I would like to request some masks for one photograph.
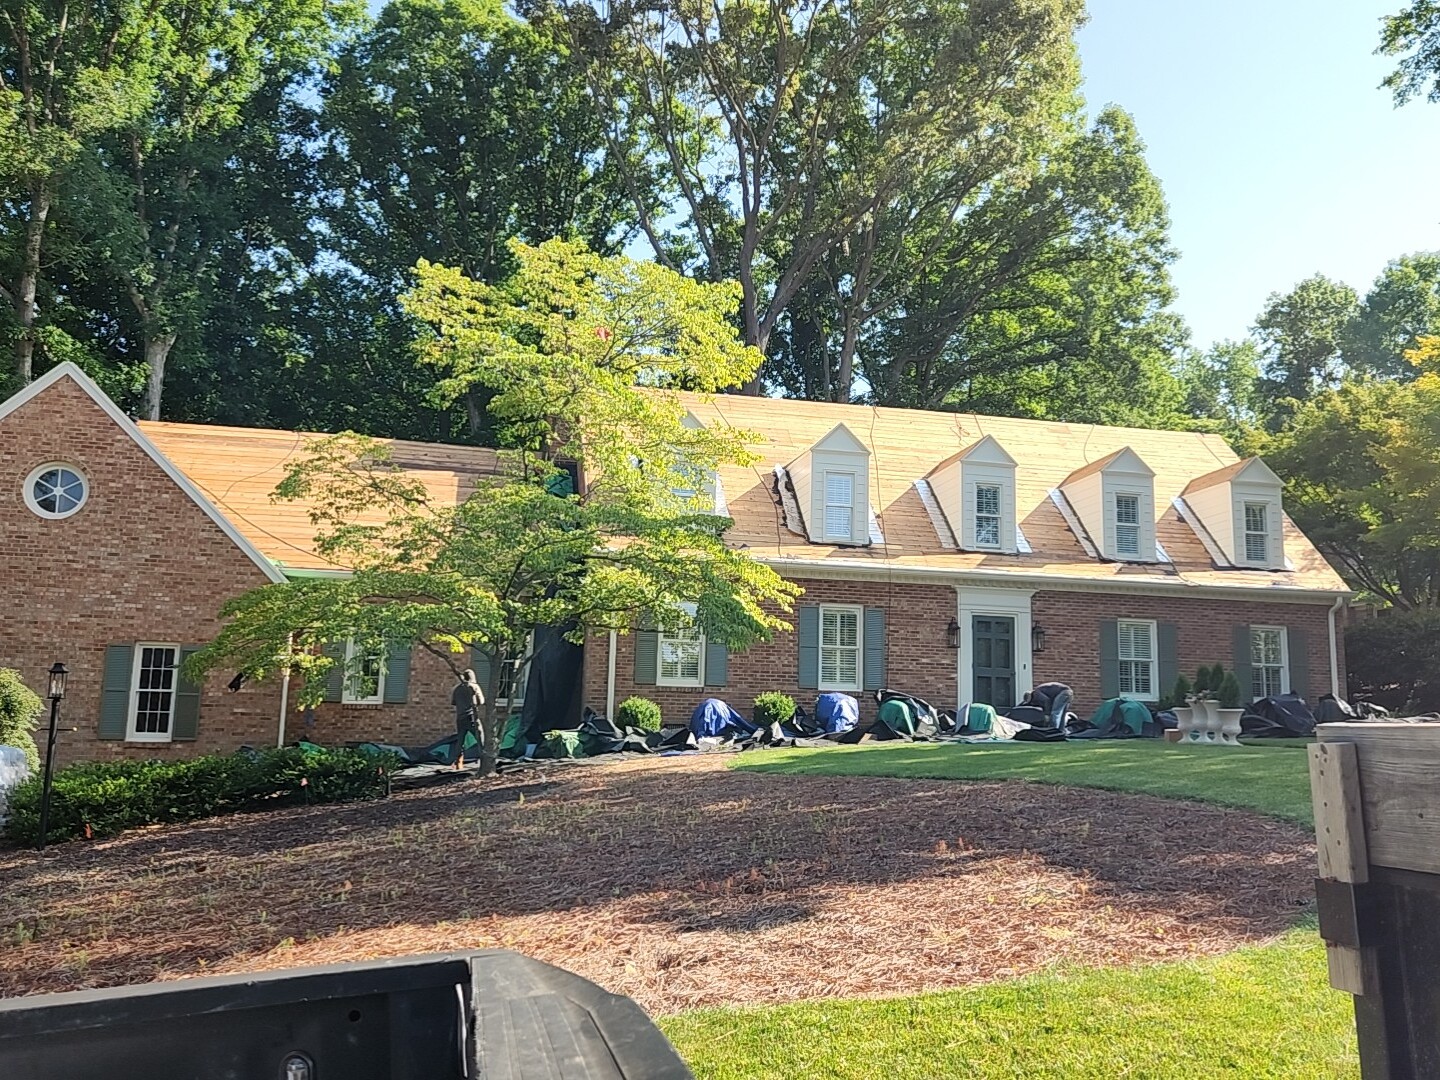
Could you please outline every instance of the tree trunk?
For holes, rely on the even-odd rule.
[[[144,354],[148,370],[144,403],[142,407],[142,418],[154,421],[160,419],[165,370],[168,355],[176,340],[175,332],[167,332],[146,338]]]
[[[15,372],[22,387],[33,379],[33,361],[36,341],[34,327],[43,235],[51,202],[50,193],[43,186],[31,189],[30,207],[25,226],[21,266],[14,296],[14,310],[21,330],[16,344]]]
[[[491,658],[488,680],[484,690],[485,701],[480,711],[480,751],[479,776],[489,776],[497,772],[498,752],[502,734],[503,716],[497,723],[496,708],[496,699],[501,681],[505,660],[503,654],[497,654]]]
[[[839,361],[838,373],[834,387],[833,400],[842,403],[850,403],[853,393],[854,359],[858,344],[859,321],[852,313],[847,313]]]
[[[759,309],[759,298],[749,267],[746,265],[741,267],[740,278],[742,285],[742,318],[745,343],[755,347],[763,354],[768,346],[768,332],[762,326]],[[740,393],[752,396],[760,396],[763,391],[761,371],[757,371],[756,375],[741,387]]]

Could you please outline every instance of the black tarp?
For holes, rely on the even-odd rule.
[[[1241,720],[1243,735],[1259,738],[1293,738],[1313,735],[1316,723],[1316,717],[1308,705],[1299,695],[1292,693],[1257,700],[1246,709]]]
[[[575,730],[582,720],[581,707],[583,661],[583,648],[565,639],[565,634],[574,627],[547,627],[536,627],[521,713],[524,734],[522,742],[533,745],[540,742],[545,732],[553,730]]]

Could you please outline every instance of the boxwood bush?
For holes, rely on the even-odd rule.
[[[334,802],[379,797],[389,792],[389,777],[399,762],[395,757],[348,749],[292,747],[176,760],[133,760],[80,764],[61,769],[54,776],[49,825],[49,842],[86,837],[110,837],[128,828],[157,823],[188,821],[263,806]],[[34,775],[11,792],[5,833],[17,843],[29,845],[38,842],[42,778]]]
[[[753,713],[755,723],[765,728],[774,723],[786,723],[792,719],[796,710],[796,703],[791,696],[778,692],[764,692],[755,697]]]
[[[622,728],[628,727],[650,732],[660,731],[662,724],[662,713],[658,704],[646,698],[633,695],[619,705],[616,712],[615,723]]]
[[[22,750],[32,772],[39,768],[39,758],[33,732],[43,713],[44,705],[42,699],[25,684],[16,670],[0,668],[0,746],[13,746]]]

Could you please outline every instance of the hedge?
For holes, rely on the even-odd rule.
[[[358,750],[295,747],[206,756],[177,761],[135,760],[80,764],[64,768],[54,775],[48,841],[114,836],[127,828],[159,823],[187,821],[259,807],[336,802],[385,796],[397,758]],[[13,841],[27,845],[38,843],[42,779],[37,774],[11,791],[5,833]]]

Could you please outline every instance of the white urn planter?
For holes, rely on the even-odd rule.
[[[1239,746],[1240,719],[1243,709],[1221,709],[1216,701],[1203,698],[1191,698],[1189,708],[1178,708],[1174,710],[1181,735],[1181,742],[1187,744],[1223,746]]]
[[[1221,744],[1231,746],[1240,746],[1239,737],[1242,729],[1241,718],[1245,710],[1238,708],[1218,710],[1221,722]]]
[[[1200,741],[1196,726],[1195,710],[1190,706],[1185,707],[1175,707],[1173,711],[1176,717],[1181,743],[1191,743]]]

